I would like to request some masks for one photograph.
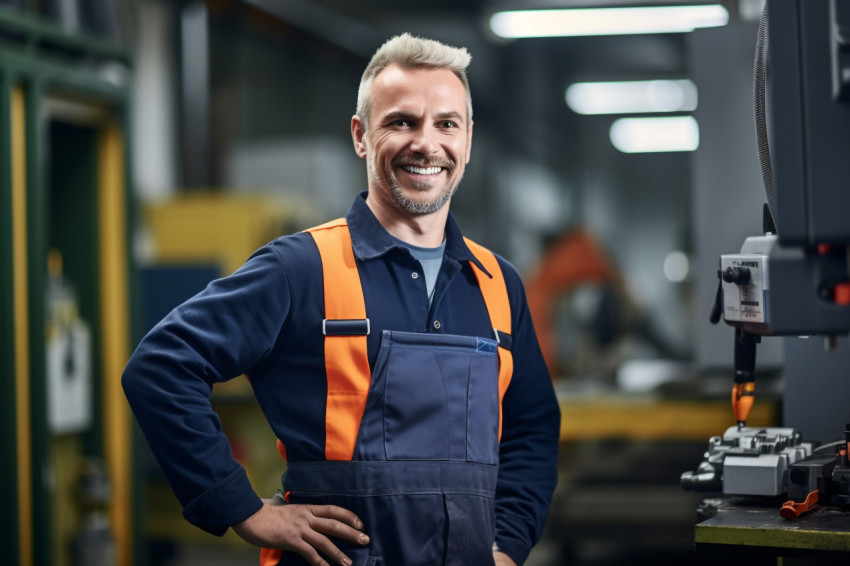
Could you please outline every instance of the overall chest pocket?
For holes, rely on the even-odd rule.
[[[490,339],[465,336],[425,334],[385,331],[382,336],[381,350],[372,375],[370,391],[358,441],[359,455],[365,459],[410,460],[452,460],[491,464],[498,463],[498,368],[497,342]]]

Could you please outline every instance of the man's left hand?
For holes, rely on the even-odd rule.
[[[517,566],[515,562],[509,557],[505,554],[499,551],[493,551],[495,566]]]

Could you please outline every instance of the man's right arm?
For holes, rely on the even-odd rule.
[[[210,533],[221,535],[230,527],[255,514],[262,506],[241,465],[232,457],[229,444],[209,401],[213,384],[238,376],[247,371],[273,347],[289,309],[285,271],[276,252],[266,245],[233,275],[214,281],[202,292],[176,308],[144,338],[129,361],[122,378],[125,394],[154,455],[182,506],[187,520]]]
[[[350,511],[335,506],[275,505],[272,500],[261,500],[253,490],[242,466],[233,459],[228,442],[209,401],[213,384],[246,372],[273,349],[289,312],[290,300],[286,275],[277,252],[269,245],[257,251],[243,267],[231,276],[213,282],[201,293],[176,308],[143,339],[126,367],[122,380],[127,398],[153,453],[184,509],[184,515],[188,521],[213,534],[222,535],[230,527],[246,541],[260,546],[298,552],[312,565],[327,564],[320,554],[337,564],[351,564],[328,537],[333,537],[357,544],[368,544],[368,536],[361,532],[362,522]]]

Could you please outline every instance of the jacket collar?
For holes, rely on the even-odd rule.
[[[380,257],[394,249],[402,247],[400,243],[387,232],[374,215],[366,203],[367,191],[363,191],[356,196],[346,216],[346,220],[350,231],[354,254],[359,260],[366,261]],[[459,262],[471,262],[489,276],[488,272],[468,248],[465,242],[460,228],[454,216],[449,212],[445,231],[446,245],[445,252],[447,256]]]

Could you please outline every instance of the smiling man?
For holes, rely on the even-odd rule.
[[[466,90],[462,80],[450,69],[405,68],[393,63],[371,79],[372,98],[368,106],[370,114],[367,120],[356,114],[352,120],[352,133],[357,154],[366,160],[370,188],[367,203],[386,227],[385,222],[414,223],[429,215],[436,215],[430,222],[441,228],[433,231],[441,238],[449,201],[459,185],[470,154],[472,135],[472,123],[466,100]]]
[[[261,547],[261,565],[510,565],[523,563],[541,534],[557,476],[559,408],[533,329],[520,277],[507,261],[464,237],[448,208],[471,155],[472,107],[466,72],[471,57],[465,50],[405,34],[389,40],[376,53],[363,75],[351,128],[355,151],[366,163],[368,190],[356,197],[346,217],[297,234],[281,237],[260,249],[234,275],[212,282],[203,292],[176,308],[143,339],[125,370],[122,383],[135,414],[189,521],[218,536],[232,527],[239,536]],[[264,501],[255,494],[242,467],[234,460],[208,398],[214,383],[247,373],[258,401],[278,440],[278,451],[287,462],[281,495]]]

